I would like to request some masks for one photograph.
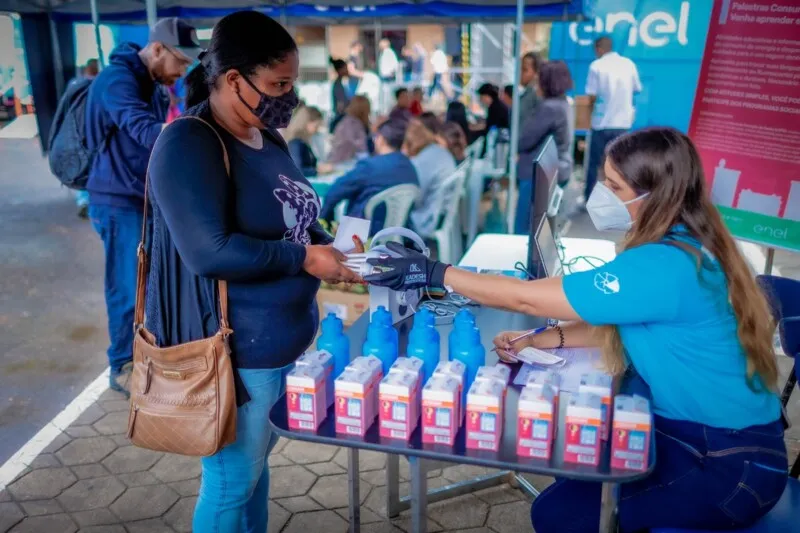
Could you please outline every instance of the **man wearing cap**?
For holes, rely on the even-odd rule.
[[[132,43],[122,43],[111,53],[109,65],[101,71],[90,87],[86,108],[86,131],[88,147],[98,151],[91,168],[87,185],[90,199],[89,216],[104,245],[105,253],[105,289],[110,341],[108,352],[111,388],[128,395],[127,384],[131,370],[136,274],[136,250],[141,236],[145,177],[150,153],[167,117],[169,98],[163,86],[171,86],[184,75],[201,50],[193,27],[176,18],[167,18],[159,21],[150,31],[149,42],[144,48]]]

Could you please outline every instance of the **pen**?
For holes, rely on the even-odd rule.
[[[512,344],[522,339],[530,336],[534,336],[543,332],[549,328],[546,326],[543,327],[538,328],[529,331],[510,340],[508,344]],[[497,348],[494,348],[493,351],[497,351]]]

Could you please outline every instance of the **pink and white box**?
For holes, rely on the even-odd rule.
[[[517,454],[522,457],[529,457],[547,460],[551,458],[558,413],[556,409],[556,397],[553,388],[548,384],[543,386],[527,386],[522,389],[518,402]]]
[[[349,366],[343,372],[335,381],[335,401],[336,423],[335,428],[337,433],[363,436],[373,423],[377,413],[377,389],[376,374],[368,370],[360,369]]]
[[[458,405],[461,395],[460,384],[456,378],[444,375],[434,375],[428,380],[422,391],[422,437],[423,443],[453,445],[459,428],[458,411]]]
[[[296,360],[295,367],[312,366],[321,366],[325,371],[324,376],[325,380],[326,398],[326,402],[327,408],[334,404],[334,380],[333,373],[334,363],[332,354],[325,350],[305,352]]]
[[[565,422],[566,433],[564,441],[564,462],[598,466],[599,460],[601,439],[600,434],[601,429],[602,397],[586,392],[579,392],[571,395],[566,409]]]
[[[418,380],[417,393],[415,400],[417,404],[417,410],[419,413],[419,405],[421,401],[422,382],[424,361],[416,357],[399,357],[390,368],[389,373],[402,373],[407,372],[417,377]]]
[[[505,387],[502,382],[494,379],[480,381],[476,380],[470,388],[467,395],[467,412],[466,417],[467,421],[466,448],[473,449],[498,451],[502,434],[504,419],[504,411]]]
[[[475,381],[496,380],[502,383],[503,387],[507,387],[509,383],[511,374],[511,369],[507,366],[502,364],[498,364],[494,366],[482,366],[477,370]]]
[[[652,425],[652,417],[648,400],[640,396],[617,395],[614,400],[614,411],[612,437],[611,468],[642,471],[647,469]]]
[[[383,378],[382,363],[377,357],[369,355],[371,356],[361,356],[357,357],[351,361],[347,368],[351,367],[360,370],[364,370],[373,373],[376,384]]]
[[[380,436],[404,440],[408,440],[417,426],[420,406],[420,374],[408,371],[391,370],[379,384],[379,427]]]
[[[612,390],[613,378],[609,375],[599,372],[593,372],[582,376],[580,381],[579,392],[586,392],[594,394],[600,397],[602,401],[601,408],[601,440],[608,440],[610,430],[611,416]]]
[[[441,376],[450,377],[454,379],[458,382],[459,392],[455,408],[455,415],[457,419],[459,428],[463,423],[465,411],[465,406],[461,405],[466,376],[466,366],[460,361],[455,360],[453,361],[442,361],[434,369],[433,376]]]
[[[294,367],[286,376],[286,386],[288,417],[289,427],[293,429],[316,430],[326,417],[327,413],[325,390],[325,369],[321,366],[308,365]]]
[[[557,415],[559,410],[560,391],[562,380],[562,376],[555,372],[548,370],[542,371],[533,372],[529,375],[526,383],[526,387],[541,389],[546,385],[550,386],[553,390],[554,404],[554,409]],[[557,429],[558,423],[555,424],[555,429]]]

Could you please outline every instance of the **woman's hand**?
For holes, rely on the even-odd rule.
[[[342,264],[347,260],[344,254],[334,248],[330,245],[310,245],[306,247],[306,258],[303,265],[303,269],[311,275],[321,280],[334,284],[341,282],[350,283],[358,283],[362,281],[360,277]]]
[[[519,361],[513,355],[523,349],[532,346],[533,340],[535,336],[531,336],[517,340],[516,342],[512,343],[511,340],[517,338],[526,333],[526,331],[505,331],[497,335],[493,341],[497,353],[500,360],[507,363],[515,363]]]

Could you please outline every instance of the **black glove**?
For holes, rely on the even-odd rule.
[[[374,285],[386,287],[398,291],[416,289],[427,287],[444,289],[444,279],[446,270],[450,265],[429,259],[421,253],[403,246],[397,243],[389,242],[386,247],[392,252],[400,257],[392,257],[384,254],[379,258],[370,258],[366,261],[374,267],[374,273],[364,277],[364,280]]]

